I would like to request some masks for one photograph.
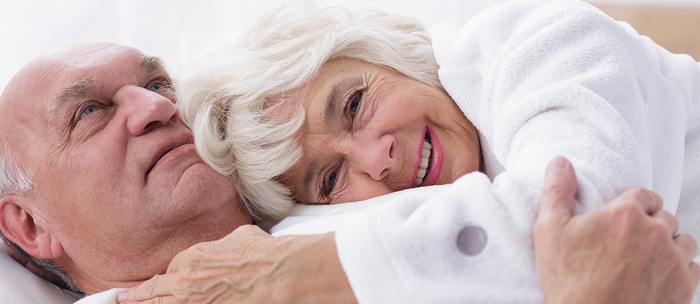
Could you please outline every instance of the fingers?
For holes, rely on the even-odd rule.
[[[690,269],[693,280],[693,281],[697,288],[697,286],[700,281],[700,266],[698,266],[698,264],[694,262],[691,262]]]
[[[694,239],[688,235],[684,234],[681,234],[673,239],[674,243],[678,246],[686,259],[688,261],[692,262],[693,258],[697,255],[697,245]]]
[[[213,244],[217,244],[217,248],[222,248],[221,246],[225,245],[233,249],[240,246],[239,242],[240,240],[257,239],[263,239],[272,238],[268,233],[264,231],[256,225],[242,225],[233,230],[233,231],[219,240],[208,242],[206,243]]]
[[[119,294],[117,299],[119,303],[130,303],[134,302],[155,303],[168,303],[163,299],[157,299],[163,297],[173,296],[173,294],[168,288],[175,288],[176,286],[172,276],[162,275],[157,275],[152,278],[144,282],[140,285],[130,289],[129,290]]]
[[[176,303],[173,299],[172,297],[155,297],[150,299],[141,301],[129,301],[131,300],[120,301],[118,300],[117,304],[172,304]]]
[[[239,250],[241,248],[246,248],[246,244],[252,243],[258,243],[264,240],[272,239],[271,235],[254,225],[242,225],[233,230],[232,232],[220,239],[212,241],[199,243],[194,245],[187,249],[177,254],[169,266],[167,272],[176,272],[181,264],[182,261],[192,260],[196,253],[201,253],[208,255],[218,252],[230,252]]]
[[[622,203],[625,204],[632,204],[637,207],[641,208],[644,213],[651,215],[653,215],[662,209],[663,201],[661,197],[657,194],[649,190],[639,188],[626,191],[617,198],[611,202],[611,205]]]
[[[241,246],[250,242],[258,242],[272,238],[269,234],[258,227],[254,225],[241,225],[229,234],[218,240],[204,243],[208,245],[198,247],[197,249],[207,252],[231,251],[240,249]]]
[[[255,225],[242,225],[237,228],[231,233],[224,238],[225,239],[232,237],[240,236],[253,237],[269,237],[271,236],[259,227]]]
[[[674,216],[670,213],[662,209],[653,214],[652,217],[659,221],[661,221],[668,229],[668,234],[671,236],[675,236],[678,230],[678,221],[675,216]]]
[[[575,195],[577,191],[577,184],[575,174],[572,166],[564,157],[558,156],[547,165],[544,181],[543,191],[540,201],[538,215],[538,221],[546,221],[555,220],[563,224],[570,219],[574,211],[575,201]]]

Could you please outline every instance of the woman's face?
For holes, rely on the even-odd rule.
[[[466,173],[479,170],[480,160],[480,149],[477,131],[445,92],[386,68],[353,59],[335,59],[324,64],[318,76],[291,95],[300,100],[305,110],[306,120],[299,134],[299,142],[303,148],[303,156],[284,177],[282,182],[291,188],[299,201],[306,203],[338,203],[362,200],[400,190],[413,187],[450,183]]]

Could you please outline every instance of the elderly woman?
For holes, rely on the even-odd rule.
[[[235,44],[219,48],[181,84],[184,118],[191,123],[202,158],[221,172],[233,177],[251,212],[262,221],[273,222],[286,215],[293,203],[322,204],[359,201],[409,188],[447,184],[402,192],[364,202],[364,206],[378,204],[333,225],[351,225],[356,228],[336,235],[340,252],[353,252],[341,258],[359,301],[388,302],[400,297],[417,302],[540,302],[530,238],[537,198],[546,161],[557,155],[566,155],[577,169],[580,187],[578,212],[593,210],[631,186],[643,186],[659,192],[670,212],[680,211],[681,230],[697,236],[700,231],[692,219],[698,215],[695,191],[699,176],[683,170],[700,164],[700,159],[691,152],[700,146],[700,68],[690,57],[671,54],[626,26],[618,24],[590,5],[574,1],[521,1],[502,5],[480,15],[461,28],[441,26],[429,37],[417,22],[409,18],[378,13],[366,15],[305,5],[282,8],[268,13]],[[355,274],[353,269],[364,269],[395,256],[396,265],[386,272]],[[373,240],[355,248],[343,248],[346,239]],[[688,237],[675,239],[683,246],[694,247]],[[384,229],[395,226],[404,227],[400,231]],[[376,286],[386,286],[379,295]],[[389,278],[407,278],[397,282]]]

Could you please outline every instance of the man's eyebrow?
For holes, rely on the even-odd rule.
[[[55,97],[55,101],[50,105],[49,112],[53,120],[54,119],[58,119],[57,115],[67,106],[71,104],[71,102],[75,100],[87,98],[97,85],[96,79],[92,78],[85,78],[77,81],[72,85],[64,89]]]
[[[86,97],[89,93],[96,85],[96,80],[92,78],[87,78],[85,79],[81,79],[77,81],[69,87],[63,89],[56,99],[62,101],[69,101],[75,99],[81,99]]]
[[[139,64],[146,72],[151,73],[152,73],[158,70],[165,70],[162,61],[159,57],[146,55],[144,55],[139,58]]]

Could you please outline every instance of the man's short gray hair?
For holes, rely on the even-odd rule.
[[[11,194],[23,193],[32,190],[33,184],[30,176],[23,167],[8,154],[6,146],[0,149],[0,197],[4,197]],[[7,244],[8,249],[13,251],[18,256],[27,260],[40,269],[42,269],[49,275],[45,279],[49,280],[61,287],[68,289],[73,292],[82,293],[82,292],[61,267],[52,261],[34,257],[29,254],[19,246],[10,240],[0,231],[0,239]]]
[[[290,93],[315,77],[324,63],[336,58],[350,58],[386,67],[435,87],[441,88],[437,75],[437,65],[433,56],[431,40],[420,22],[412,18],[378,12],[356,12],[336,7],[321,7],[309,2],[299,2],[269,9],[234,42],[219,46],[207,52],[185,71],[178,84],[179,100],[183,119],[192,127],[197,148],[204,161],[221,173],[232,177],[250,213],[258,220],[264,219],[273,222],[283,217],[294,204],[294,195],[279,180],[300,158],[302,152],[295,136],[304,122],[304,111],[298,106],[290,108],[281,105],[290,102]]]

